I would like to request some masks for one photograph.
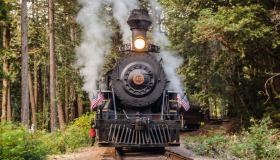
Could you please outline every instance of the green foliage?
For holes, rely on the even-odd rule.
[[[269,103],[263,105],[268,95],[264,94],[264,87],[266,80],[270,77],[271,73],[278,73],[280,66],[280,37],[279,30],[275,29],[278,22],[271,20],[270,12],[277,5],[272,1],[242,1],[238,0],[230,1],[192,0],[187,1],[183,0],[161,0],[160,2],[165,6],[166,12],[166,26],[168,30],[168,35],[174,47],[185,59],[185,63],[180,69],[180,74],[184,76],[184,83],[191,97],[191,101],[207,110],[211,99],[218,99],[225,103],[224,105],[229,106],[229,112],[230,116],[239,116],[243,118],[248,122],[251,116],[260,118],[264,115],[271,115],[274,121],[278,121],[272,114],[276,115],[280,113],[276,106],[279,106],[279,101],[276,94],[272,94],[272,91],[268,91],[271,96]],[[275,82],[270,88],[280,88]]]
[[[88,132],[90,127],[91,122],[95,115],[93,113],[91,114],[88,113],[84,115],[74,120],[74,121],[70,126],[66,128],[65,133],[64,131],[65,143],[68,145],[65,147],[71,151],[72,151],[77,148],[91,144],[90,143],[90,139],[88,135]]]
[[[92,113],[87,113],[80,117],[74,120],[70,126],[73,126],[78,127],[84,130],[87,129],[88,129],[89,125],[90,127],[91,121],[91,120],[95,118],[95,114],[94,112]]]
[[[220,134],[215,134],[217,135],[209,136],[205,136],[191,137],[187,137],[186,140],[186,147],[196,152],[197,154],[202,155],[209,156],[217,158],[218,157],[224,156],[225,152],[225,148],[224,148],[227,144],[227,139],[224,135]]]
[[[47,154],[49,153],[48,147],[47,146],[44,141],[40,140],[36,134],[31,134],[25,127],[18,124],[5,123],[1,123],[0,126],[0,132],[1,130],[0,139],[1,139],[0,144],[1,148],[0,153],[0,159],[5,160],[22,160],[26,159],[31,160],[45,159]]]
[[[3,0],[0,0],[0,24],[4,22],[1,20],[5,20],[6,19],[6,15],[7,13],[5,4]]]
[[[280,143],[278,138],[280,138],[279,136],[277,139],[277,130],[275,129],[270,129],[269,127],[271,124],[271,119],[267,118],[266,118],[259,122],[252,120],[251,121],[253,124],[249,129],[248,131],[243,131],[240,136],[237,137],[232,140],[232,144],[229,148],[233,154],[240,158],[245,157],[249,157],[252,159],[279,159],[280,157]]]
[[[91,121],[94,117],[94,114],[90,114],[88,113],[74,120],[70,125],[66,127],[64,131],[57,130],[55,133],[46,134],[45,132],[38,133],[42,135],[40,138],[44,141],[51,151],[53,153],[63,153],[69,151],[73,151],[77,148],[89,145],[90,143],[90,139],[88,135],[88,133],[90,126]]]
[[[223,135],[221,134],[205,135],[193,137],[186,137],[186,147],[196,152],[197,154],[202,155],[210,156],[215,158],[230,159],[234,158],[236,159],[240,158],[241,159],[280,159],[280,153],[279,130],[273,129],[270,128],[271,122],[271,118],[265,118],[259,122],[255,120],[251,120],[252,126],[237,135]]]
[[[3,123],[0,125],[1,129],[0,140],[1,138],[0,144],[1,148],[0,153],[0,159],[7,160],[22,160],[26,159],[31,160],[45,159],[48,154],[56,154],[68,152],[73,151],[77,148],[90,145],[90,139],[88,133],[92,119],[94,118],[94,114],[88,113],[76,119],[63,131],[58,130],[53,133],[49,133],[43,130],[39,130],[34,133],[32,133],[24,127],[16,124],[7,123]]]

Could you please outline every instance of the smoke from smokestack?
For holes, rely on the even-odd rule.
[[[131,10],[138,7],[138,0],[80,0],[79,2],[83,8],[79,12],[77,17],[77,21],[83,28],[82,38],[82,42],[79,47],[76,48],[77,58],[77,64],[80,68],[80,73],[83,78],[84,82],[83,88],[89,95],[91,98],[96,92],[97,88],[96,84],[99,77],[99,73],[102,66],[104,62],[105,55],[111,51],[111,41],[110,43],[112,32],[111,33],[112,27],[106,26],[107,19],[110,19],[108,14],[102,12],[106,5],[111,5],[113,10],[113,15],[116,20],[120,26],[121,31],[123,35],[123,39],[126,43],[130,42],[131,38],[131,32],[127,22],[128,17]]]
[[[83,27],[82,40],[80,46],[76,48],[77,58],[77,63],[80,68],[80,73],[83,78],[84,82],[83,88],[89,95],[91,98],[96,91],[96,83],[98,79],[99,71],[103,64],[105,55],[110,51],[111,47],[110,41],[111,33],[111,29],[105,24],[105,20],[107,15],[101,14],[100,10],[104,9],[105,1],[103,0],[94,0],[96,1],[88,0],[83,0],[79,1],[82,7],[77,17],[77,22]]]
[[[117,20],[121,30],[123,37],[123,42],[126,43],[130,43],[131,41],[131,34],[132,36],[129,25],[127,24],[127,20],[130,14],[130,10],[131,11],[134,9],[138,8],[138,0],[114,0],[112,1],[113,5],[113,15],[116,20]]]
[[[139,4],[138,0],[80,0],[79,2],[83,8],[79,12],[77,18],[77,22],[83,27],[82,40],[80,46],[76,48],[77,58],[77,64],[80,68],[80,73],[84,80],[83,90],[87,92],[91,98],[95,93],[97,89],[96,84],[99,77],[99,73],[102,66],[104,62],[105,55],[111,51],[111,43],[112,27],[105,25],[109,18],[110,19],[109,15],[104,12],[105,6],[110,5],[112,6],[113,15],[115,20],[117,20],[121,30],[123,37],[124,43],[131,43],[131,32],[127,22],[128,17],[130,13],[133,9],[139,8]],[[154,18],[154,24],[152,35],[155,43],[161,46],[161,51],[160,56],[163,60],[163,67],[167,76],[167,77],[170,82],[168,88],[171,90],[182,91],[182,87],[181,83],[180,78],[176,73],[176,69],[182,64],[183,60],[173,51],[167,48],[170,44],[169,40],[164,34],[159,31],[159,27]],[[152,7],[153,13],[159,15],[160,12],[162,12],[162,8],[156,0],[152,0],[149,2]]]
[[[160,56],[163,60],[163,67],[168,79],[170,82],[167,87],[168,90],[173,90],[178,91],[182,93],[184,88],[181,81],[181,77],[176,73],[177,68],[181,66],[183,62],[183,59],[176,52],[168,48],[170,46],[170,42],[167,37],[164,33],[160,31],[160,25],[157,21],[163,13],[163,9],[161,5],[155,0],[150,0],[150,4],[153,14],[152,16],[153,20],[153,26],[152,37],[155,43],[155,44],[160,45],[161,49]]]

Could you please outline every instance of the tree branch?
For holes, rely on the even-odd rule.
[[[265,83],[265,94],[268,96],[264,104],[265,104],[269,101],[270,97],[269,93],[268,92],[268,88],[267,90],[268,86],[268,83],[274,80],[272,79],[278,76],[280,76],[280,73],[270,73],[268,74],[273,76],[269,78],[268,78]]]

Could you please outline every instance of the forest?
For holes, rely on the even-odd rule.
[[[38,154],[32,154],[34,160],[47,155],[46,148],[53,147],[51,154],[60,153],[83,146],[88,145],[87,129],[94,114],[90,110],[90,97],[84,86],[85,78],[81,72],[77,60],[77,47],[81,44],[84,28],[77,20],[78,14],[85,0],[20,0],[0,0],[0,80],[1,125],[0,132],[1,136],[0,144],[1,148],[0,159],[9,159],[10,154],[29,159],[31,151]],[[178,53],[183,60],[182,64],[177,70],[187,94],[191,105],[199,106],[204,113],[235,121],[238,127],[235,131],[240,132],[245,128],[255,130],[259,128],[250,125],[259,122],[265,126],[261,134],[269,132],[267,135],[279,136],[280,118],[280,0],[157,0],[163,9],[160,15],[156,15],[156,21],[160,24],[162,32],[167,35],[171,43],[170,48]],[[105,75],[123,55],[118,54],[118,49],[124,40],[121,29],[114,16],[110,18],[104,18],[104,25],[112,26],[111,35],[106,43],[110,43],[110,53],[105,55],[105,60],[99,70],[99,75]],[[276,148],[271,147],[273,151],[265,153],[254,152],[256,160],[271,156],[273,160],[280,156],[280,145],[274,138],[273,142],[269,141],[267,143],[275,144]],[[109,2],[100,14],[114,15],[112,7]],[[139,0],[139,5],[153,13],[148,0]],[[12,139],[19,136],[26,137],[16,142]],[[30,152],[24,152],[24,146],[29,146]],[[234,151],[241,150],[243,146],[237,146]],[[247,156],[248,152],[238,154],[238,156]],[[34,131],[37,135],[29,135],[30,130]],[[50,142],[52,138],[57,138],[57,142]],[[16,145],[21,147],[10,150]],[[219,143],[225,140],[217,138]],[[23,139],[30,139],[29,143]],[[42,142],[49,141],[48,145]],[[37,148],[31,147],[35,144]]]

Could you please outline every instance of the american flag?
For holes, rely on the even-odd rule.
[[[100,92],[98,92],[97,96],[94,96],[93,94],[93,99],[91,101],[91,108],[94,109],[98,106],[102,104],[104,100],[104,97],[102,93]]]
[[[183,98],[181,98],[180,94],[177,94],[177,103],[182,107],[186,110],[184,111],[188,111],[190,109],[190,105],[186,95],[185,94]]]

